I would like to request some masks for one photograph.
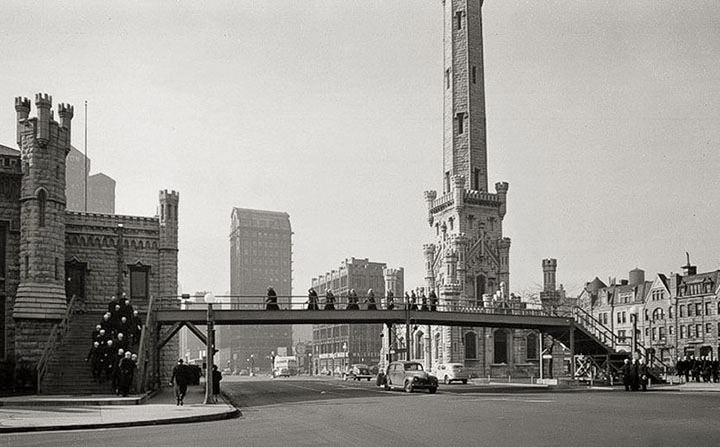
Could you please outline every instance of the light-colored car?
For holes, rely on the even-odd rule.
[[[370,371],[369,367],[364,364],[353,364],[343,375],[343,380],[356,380],[358,381],[364,379],[370,381],[374,376]]]
[[[416,389],[427,389],[429,393],[436,393],[438,386],[438,381],[436,377],[425,371],[421,363],[413,361],[395,361],[388,366],[384,384],[386,390],[397,388],[402,389],[409,393]]]
[[[436,367],[436,372],[437,378],[445,384],[449,384],[453,382],[461,382],[464,384],[468,383],[469,373],[462,363],[448,363],[446,364],[441,364]]]

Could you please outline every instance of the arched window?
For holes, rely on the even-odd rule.
[[[46,205],[47,199],[47,193],[44,189],[40,189],[37,194],[38,208],[39,224],[40,228],[45,226]]]
[[[538,335],[534,332],[530,332],[526,338],[526,356],[527,360],[538,360]]]
[[[494,332],[494,363],[507,363],[508,359],[508,335],[506,331],[502,329],[499,329]]]
[[[477,337],[475,332],[470,331],[464,334],[465,359],[477,359]]]
[[[424,334],[422,331],[418,331],[415,336],[415,353],[414,358],[417,359],[424,359]]]

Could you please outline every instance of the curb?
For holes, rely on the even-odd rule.
[[[231,411],[215,414],[164,419],[156,420],[130,421],[111,423],[74,424],[64,425],[42,426],[8,427],[0,427],[0,433],[42,432],[43,431],[66,431],[89,429],[112,428],[137,427],[143,426],[166,425],[184,423],[205,422],[239,418],[242,414],[236,407]]]

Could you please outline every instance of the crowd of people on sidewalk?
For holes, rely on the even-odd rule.
[[[641,389],[646,392],[649,381],[649,371],[644,358],[638,359],[634,358],[631,360],[626,358],[621,369],[625,391],[638,391]]]
[[[118,395],[127,396],[130,392],[137,367],[137,353],[143,322],[125,294],[119,299],[114,295],[108,304],[108,309],[92,332],[92,344],[85,360],[90,366],[93,381],[97,383],[110,382],[112,392]]]
[[[349,289],[347,295],[337,298],[330,289],[326,290],[323,302],[314,288],[309,288],[308,297],[305,303],[307,310],[338,310],[342,302],[346,303],[345,310],[360,310],[361,298],[354,288]],[[405,293],[404,306],[398,307],[402,309],[407,308],[414,311],[437,311],[439,300],[434,290],[430,290],[429,295],[425,294],[424,288],[420,288]],[[362,299],[362,303],[367,310],[382,310],[382,304],[376,297],[374,290],[370,288]],[[265,300],[266,310],[279,310],[277,294],[270,285],[267,290],[267,296]],[[396,308],[394,293],[388,289],[385,298],[385,310],[392,310]]]
[[[697,359],[693,355],[689,356],[679,357],[676,363],[676,372],[681,382],[687,383],[691,381],[697,382],[716,383],[720,383],[720,362],[717,358],[713,358],[709,356],[703,356]]]

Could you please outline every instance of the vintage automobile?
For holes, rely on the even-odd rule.
[[[370,371],[369,367],[364,364],[353,364],[343,375],[343,380],[350,380],[350,379],[359,381],[360,380],[365,379],[369,382],[374,375]]]
[[[469,378],[469,374],[462,363],[448,363],[446,364],[439,364],[436,369],[436,376],[445,384],[449,384],[454,381],[466,384]]]
[[[399,388],[404,390],[409,393],[416,389],[427,389],[429,393],[436,393],[438,386],[438,381],[436,377],[425,371],[421,363],[413,361],[396,361],[389,364],[387,369],[384,384],[386,390]]]

